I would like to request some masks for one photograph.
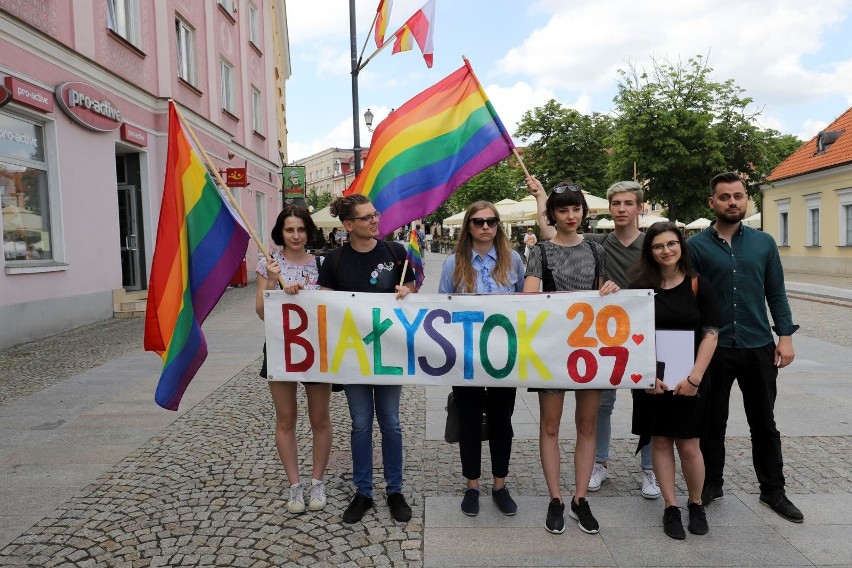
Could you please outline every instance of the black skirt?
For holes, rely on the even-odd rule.
[[[660,394],[648,394],[643,389],[632,390],[633,400],[632,433],[645,437],[658,436],[686,439],[702,437],[705,432],[708,418],[710,386],[709,376],[705,374],[696,396],[675,395],[670,391]]]

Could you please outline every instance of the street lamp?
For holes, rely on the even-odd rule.
[[[372,127],[374,115],[369,108],[368,108],[364,115],[365,124],[369,132],[373,131]]]

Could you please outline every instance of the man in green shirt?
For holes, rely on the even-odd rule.
[[[601,243],[606,253],[606,258],[604,278],[612,281],[625,290],[629,285],[628,271],[640,258],[644,234],[639,230],[637,220],[643,204],[643,191],[641,185],[633,181],[618,181],[607,189],[609,211],[616,227],[611,233],[585,233],[582,238]],[[596,450],[595,463],[588,487],[588,491],[598,491],[604,481],[609,477],[608,462],[611,437],[611,416],[615,405],[617,389],[603,389],[600,398],[596,430]],[[640,461],[642,470],[641,495],[648,499],[657,499],[661,494],[653,469],[651,444],[642,447]],[[546,195],[539,181],[530,177],[527,181],[529,191],[537,198],[540,226],[540,233],[543,240],[548,240],[555,236],[555,228],[546,223],[545,211]]]
[[[708,372],[711,379],[710,422],[701,446],[706,470],[702,501],[704,505],[722,497],[726,429],[731,388],[735,379],[742,393],[744,408],[751,433],[753,463],[760,487],[760,502],[791,522],[802,523],[802,512],[786,497],[780,436],[774,418],[778,369],[788,366],[795,357],[791,335],[799,328],[793,322],[785,291],[783,271],[776,243],[771,236],[742,225],[748,198],[744,182],[737,173],[729,172],[715,176],[711,182],[710,204],[717,220],[708,228],[688,240],[688,248],[693,267],[712,282],[719,298],[720,334],[718,345]],[[771,329],[766,311],[767,304],[775,326]],[[772,332],[773,328],[779,338],[776,346]]]

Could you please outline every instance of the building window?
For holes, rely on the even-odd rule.
[[[249,41],[254,45],[258,47],[260,46],[260,19],[259,12],[254,3],[250,2],[248,9],[248,15]]]
[[[259,134],[263,134],[263,119],[261,94],[259,90],[253,87],[251,88],[251,100],[252,122],[253,130]]]
[[[178,76],[189,84],[194,85],[196,81],[195,62],[195,32],[187,23],[180,18],[176,18],[175,22],[177,51],[177,60]]]
[[[785,199],[776,202],[778,209],[778,242],[779,246],[787,247],[790,246],[789,241],[789,213],[790,199]]]
[[[222,60],[220,64],[221,76],[221,100],[222,108],[232,114],[235,112],[234,89],[234,77],[233,66],[227,62]]]
[[[806,246],[820,246],[820,195],[805,196],[806,208],[807,213],[806,220]]]
[[[139,29],[140,19],[140,8],[138,0],[107,0],[108,24],[108,28],[134,45],[138,47],[140,35]]]
[[[230,15],[236,12],[235,5],[233,0],[217,0],[218,4],[222,6]]]
[[[45,137],[43,125],[16,117],[9,114],[0,113],[0,208],[2,212],[2,226],[4,250],[4,258],[7,262],[52,260],[54,256],[50,217],[50,194],[48,186],[48,168],[44,148]]]
[[[852,187],[836,191],[839,207],[839,229],[838,242],[839,246],[852,246]]]

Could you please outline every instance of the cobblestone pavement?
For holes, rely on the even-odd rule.
[[[425,387],[405,388],[401,410],[406,454],[404,491],[415,512],[410,523],[393,523],[378,483],[376,509],[367,514],[363,523],[350,526],[340,520],[352,493],[348,432],[351,425],[342,392],[332,397],[333,447],[327,478],[328,504],[324,510],[295,516],[285,512],[287,484],[274,447],[271,399],[265,382],[257,377],[259,360],[157,435],[0,551],[0,566],[317,566],[423,566],[424,498],[437,495],[462,494],[456,445],[424,440]],[[112,320],[0,353],[0,404],[4,404],[139,347],[141,320]],[[816,437],[783,437],[785,472],[790,493],[852,493],[852,436]],[[850,310],[794,299],[793,308],[804,334],[851,346]],[[518,466],[510,478],[514,494],[543,497],[547,492],[540,472],[537,441],[517,440],[511,461]],[[613,440],[613,477],[596,495],[640,495],[633,440]],[[748,438],[734,437],[727,440],[726,488],[757,494]],[[298,429],[302,472],[310,471],[310,439],[308,421],[300,418]],[[229,291],[219,310],[254,293],[251,289]],[[571,468],[563,468],[563,487],[573,484]],[[573,443],[563,442],[566,464],[572,459]],[[381,479],[381,456],[376,452],[375,479]],[[300,408],[305,409],[304,393],[300,390]],[[38,359],[24,355],[39,352]]]

